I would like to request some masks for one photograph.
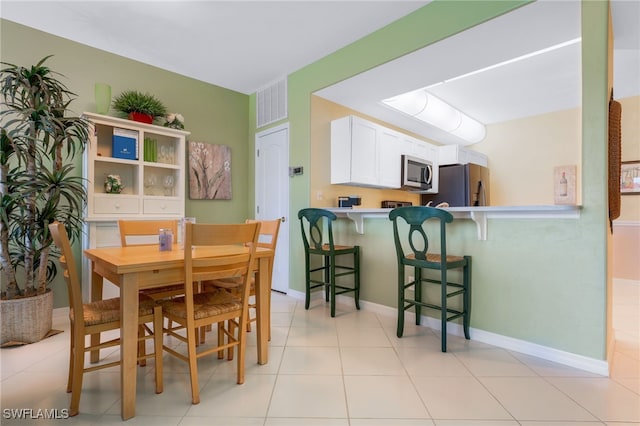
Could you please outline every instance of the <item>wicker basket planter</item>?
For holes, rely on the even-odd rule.
[[[2,325],[0,328],[0,345],[33,343],[41,340],[48,334],[52,327],[53,299],[53,292],[48,289],[44,294],[32,297],[8,300],[0,300],[0,321]]]

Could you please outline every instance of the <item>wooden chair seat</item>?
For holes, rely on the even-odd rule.
[[[91,325],[96,325],[120,321],[120,298],[112,298],[83,304],[82,310],[84,323],[86,326]],[[152,298],[141,294],[139,298],[139,316],[144,316],[153,315],[153,311],[155,307],[156,303]],[[69,314],[72,321],[75,321],[75,310],[71,309]]]
[[[427,262],[436,263],[442,263],[442,256],[439,254],[427,254],[426,259]],[[450,255],[446,255],[446,262],[449,263],[464,262],[464,257],[460,256]],[[409,261],[413,261],[417,260],[414,253],[410,253],[404,257]]]
[[[213,316],[221,315],[238,310],[242,308],[242,300],[231,293],[222,289],[213,291],[193,294],[194,318],[197,320]],[[170,301],[163,303],[163,310],[166,314],[180,318],[187,319],[187,311],[184,297],[178,297]]]
[[[353,250],[353,246],[339,245],[334,245],[334,251],[338,252],[339,251],[346,251]],[[323,244],[322,246],[322,250],[327,252],[331,251],[331,246],[328,244]]]

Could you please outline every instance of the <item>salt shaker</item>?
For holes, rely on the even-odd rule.
[[[173,242],[173,233],[171,229],[167,228],[160,228],[159,231],[159,251],[171,251]]]

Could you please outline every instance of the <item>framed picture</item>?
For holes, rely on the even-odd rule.
[[[620,177],[621,191],[621,195],[640,194],[640,161],[626,161],[621,163],[621,173]]]
[[[573,165],[568,165],[566,166],[558,166],[554,168],[554,203],[558,205],[576,205],[576,174],[577,166]]]
[[[231,150],[229,146],[190,141],[188,149],[189,157],[189,193],[190,199],[225,200],[232,200],[231,171]]]

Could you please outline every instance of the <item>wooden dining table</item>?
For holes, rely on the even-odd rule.
[[[175,244],[172,251],[160,251],[157,245],[138,245],[140,246],[94,248],[85,250],[84,254],[91,262],[91,301],[102,300],[103,279],[106,279],[120,287],[121,329],[121,416],[124,421],[135,416],[138,321],[138,294],[140,290],[180,283],[184,282],[184,251]],[[274,251],[268,248],[256,247],[256,301],[258,364],[268,363],[268,346],[270,323],[271,264],[274,257]],[[222,256],[239,252],[247,249],[241,246],[218,246],[216,247],[193,247],[194,258],[201,257]],[[91,354],[91,362],[97,362],[99,355],[97,351]],[[92,336],[92,341],[96,341],[100,336]]]

